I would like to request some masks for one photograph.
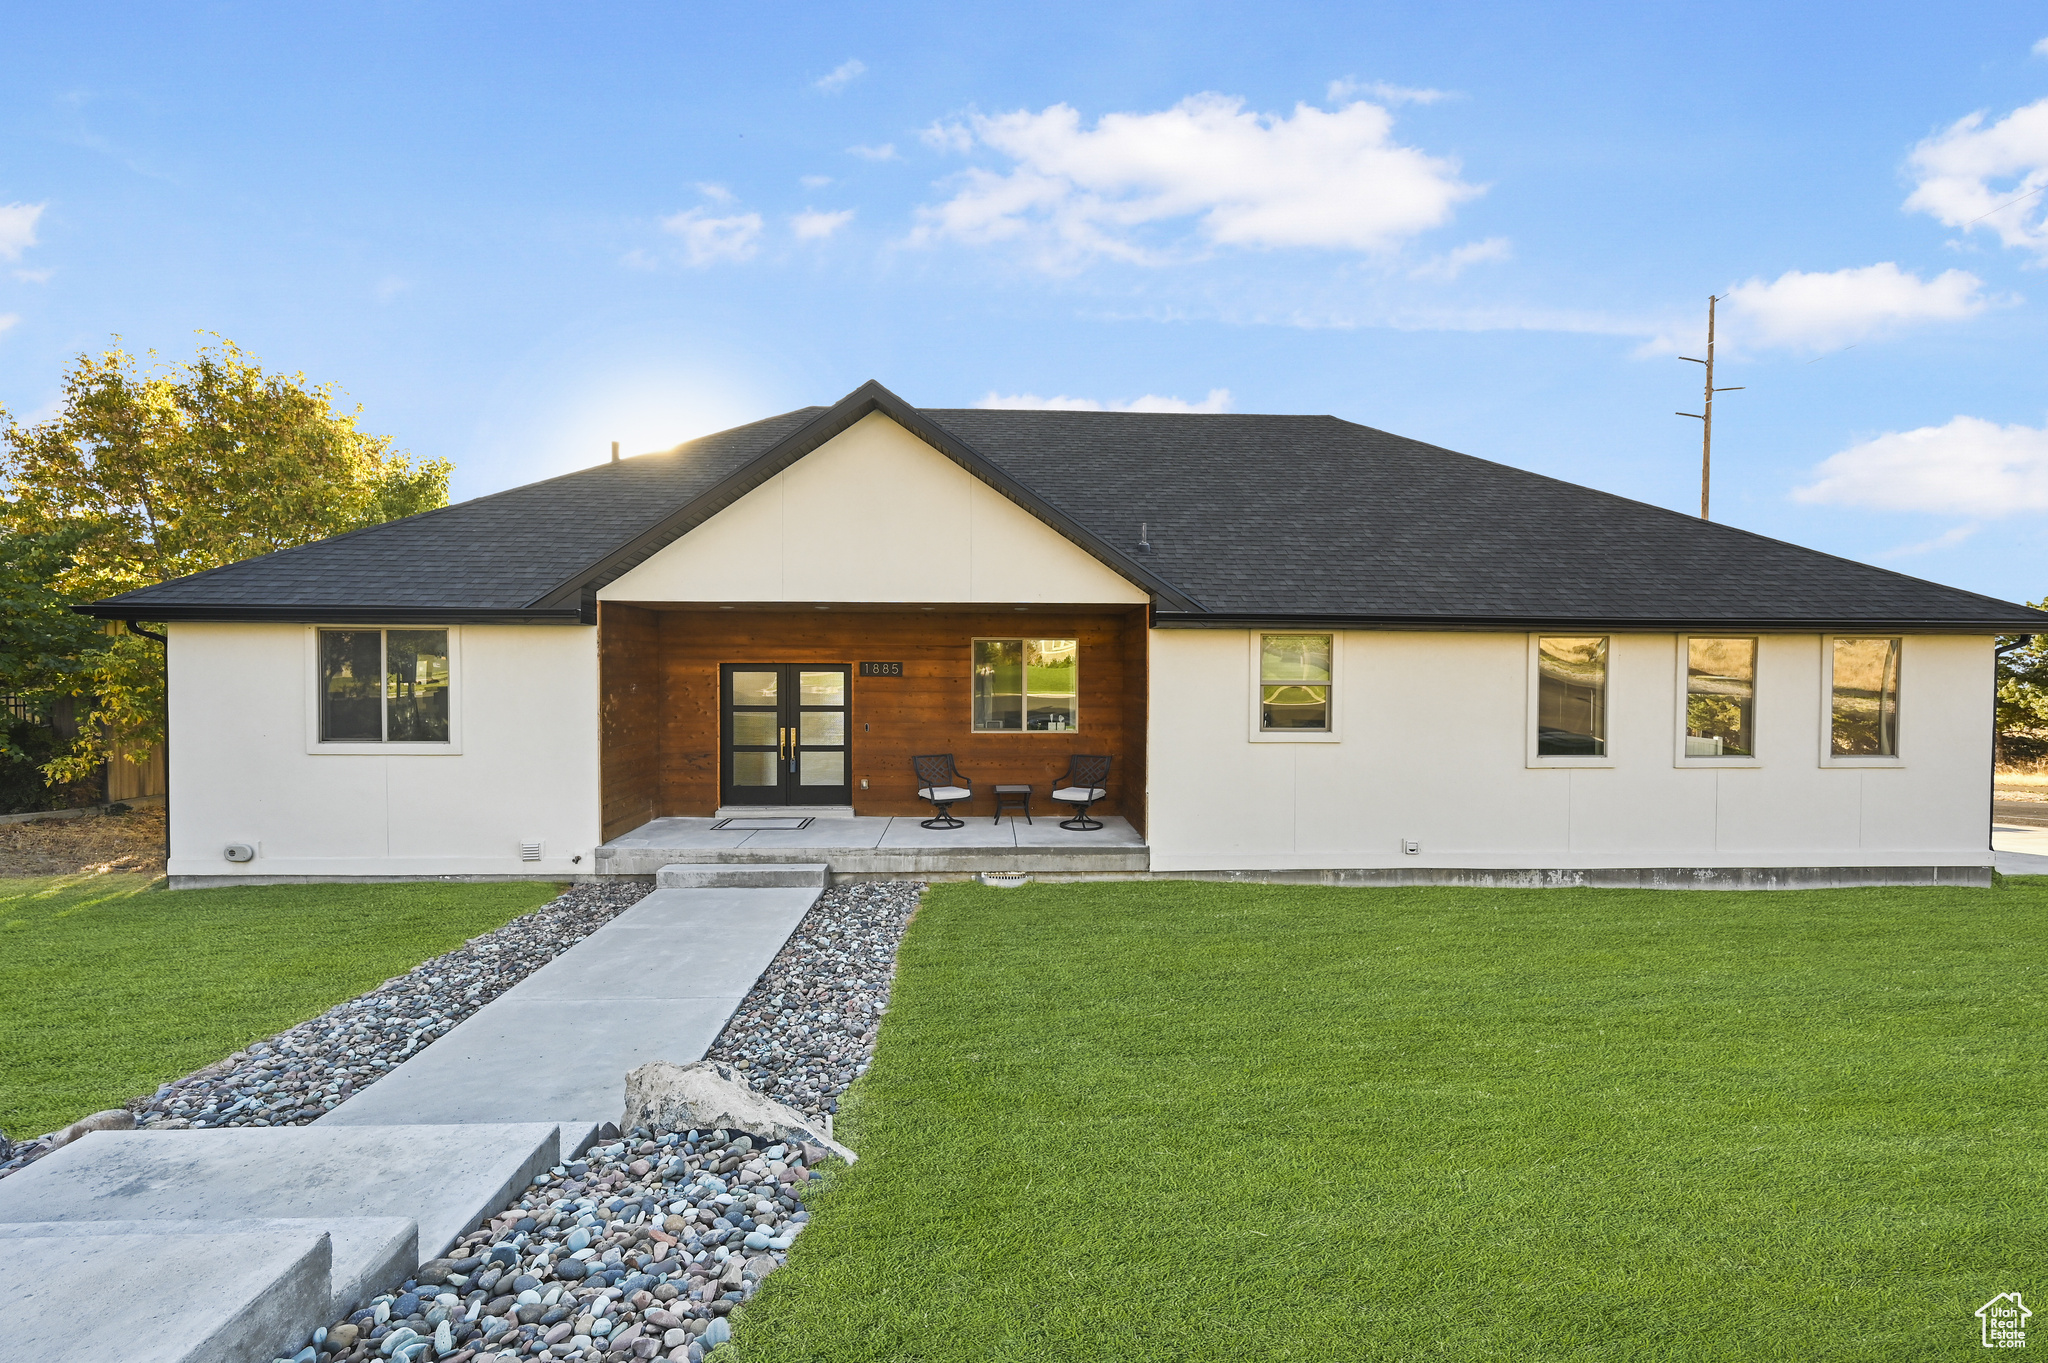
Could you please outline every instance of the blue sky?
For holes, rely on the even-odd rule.
[[[926,407],[1036,400],[1327,413],[1683,510],[1698,501],[1698,369],[1707,294],[1724,301],[1716,431],[1715,519],[2015,600],[2048,595],[2048,273],[2048,105],[2048,13],[2015,4],[1948,6],[939,5],[154,7],[112,11],[10,5],[0,131],[0,405],[24,420],[48,412],[69,358],[109,340],[182,358],[201,328],[234,338],[272,366],[339,383],[405,449],[454,459],[462,497],[605,459],[612,438],[636,451],[841,394],[870,377]]]

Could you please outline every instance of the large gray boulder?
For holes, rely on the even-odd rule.
[[[670,1130],[735,1130],[784,1141],[807,1142],[824,1147],[851,1164],[856,1154],[833,1140],[828,1125],[750,1089],[733,1068],[720,1062],[700,1061],[685,1065],[656,1060],[632,1071],[626,1077],[624,1114],[618,1125],[624,1131],[637,1126]]]

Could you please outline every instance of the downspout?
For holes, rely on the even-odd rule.
[[[166,696],[165,732],[163,743],[165,789],[164,799],[165,819],[165,835],[166,885],[169,883],[168,869],[171,847],[171,802],[169,789],[171,760],[170,747],[170,730],[168,721],[169,689],[167,634],[143,629],[137,620],[128,620],[123,623],[131,633],[156,641],[165,648]]]

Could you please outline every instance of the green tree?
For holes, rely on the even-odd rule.
[[[2048,635],[2002,636],[1997,642],[1995,721],[1997,760],[2000,765],[2038,761],[2048,756]],[[2048,609],[2048,598],[2032,604],[2036,609]]]
[[[356,424],[362,409],[341,410],[332,384],[311,384],[303,374],[271,374],[232,341],[215,336],[187,363],[143,366],[117,346],[99,355],[81,355],[64,377],[60,410],[48,420],[25,426],[0,411],[0,533],[23,547],[22,603],[40,623],[22,624],[24,660],[34,640],[76,641],[57,620],[71,606],[445,505],[451,465],[445,460],[416,461]],[[43,766],[51,783],[82,780],[111,753],[111,737],[119,734],[138,763],[163,735],[164,659],[157,643],[126,632],[108,634],[94,630],[62,670],[20,677],[92,701],[72,748]],[[0,673],[0,686],[19,686],[12,674]]]

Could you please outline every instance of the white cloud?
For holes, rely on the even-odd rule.
[[[0,206],[0,259],[11,261],[19,260],[23,251],[38,244],[36,229],[40,217],[46,208],[46,204],[9,203]]]
[[[16,270],[12,272],[14,277],[18,280],[29,283],[46,283],[54,276],[55,271],[52,267],[32,270]]]
[[[835,182],[832,177],[820,175],[807,175],[800,177],[799,182],[802,186],[813,189],[825,187]]]
[[[1383,104],[1396,105],[1407,103],[1431,104],[1447,97],[1449,92],[1428,88],[1405,87],[1377,81],[1361,82],[1350,76],[1329,82],[1326,96],[1329,103],[1343,103],[1361,96],[1369,97]]]
[[[2035,42],[2031,50],[2035,55],[2048,56],[2048,36]]]
[[[387,303],[412,287],[411,281],[396,275],[387,275],[378,281],[372,292],[379,303]]]
[[[867,69],[864,63],[857,59],[850,59],[813,83],[814,88],[829,94],[835,94],[844,89],[846,85],[864,73]]]
[[[743,261],[755,255],[764,222],[758,213],[747,213],[721,217],[708,216],[708,210],[697,208],[662,219],[663,229],[683,239],[689,265],[700,266],[721,260]]]
[[[1982,281],[1966,271],[1951,269],[1927,281],[1890,262],[1824,273],[1789,271],[1769,283],[1757,277],[1727,290],[1722,303],[1728,341],[1737,346],[1754,349],[1772,347],[1825,350],[1852,344],[1919,323],[1960,320],[1983,312],[1992,302],[1982,294]]]
[[[1032,394],[1000,395],[992,391],[973,405],[977,408],[1015,410],[1103,411],[1165,413],[1212,414],[1228,412],[1231,399],[1229,389],[1211,389],[1205,400],[1198,402],[1149,394],[1124,403],[1105,403],[1097,400],[1064,396],[1042,397]]]
[[[1793,500],[1888,510],[1957,514],[1990,518],[2014,512],[2048,510],[2048,429],[1996,423],[1976,417],[1958,416],[1946,424],[1884,434],[1833,455],[1816,467],[1816,481],[1793,492]]]
[[[860,158],[873,161],[886,161],[899,159],[897,150],[891,142],[872,146],[858,145],[847,148],[848,153]]]
[[[965,187],[943,204],[921,208],[913,245],[946,237],[970,243],[1029,241],[1047,268],[1070,268],[1094,256],[1153,264],[1173,257],[1138,240],[1138,228],[1191,218],[1208,245],[1262,248],[1304,247],[1381,253],[1448,219],[1455,204],[1484,192],[1457,179],[1458,164],[1393,142],[1388,110],[1363,101],[1332,112],[1299,104],[1291,116],[1249,112],[1241,99],[1202,93],[1156,114],[1111,113],[1084,129],[1079,112],[1068,105],[968,119],[973,140],[1013,162],[1006,174],[977,167],[965,172]]]
[[[1494,237],[1459,247],[1429,260],[1414,268],[1411,273],[1414,277],[1448,280],[1456,279],[1469,265],[1509,259],[1513,254],[1511,241],[1504,237]]]
[[[0,333],[4,333],[16,325],[21,320],[18,314],[7,313],[9,314],[0,314]]]
[[[1979,227],[1996,232],[2004,245],[2030,250],[2048,260],[2048,196],[2039,192],[2048,186],[2048,98],[2016,110],[1987,127],[1983,111],[1973,113],[1917,145],[1908,159],[1916,184],[1904,207],[1929,214],[1946,225],[1970,231]]]
[[[734,196],[728,188],[717,183],[700,182],[695,186],[701,194],[717,203],[729,203],[734,200]]]
[[[1932,538],[1896,547],[1874,556],[1879,559],[1892,559],[1915,556],[1954,547],[1972,537],[1981,526],[1976,522],[1969,522],[1950,529]]]
[[[974,144],[974,133],[965,125],[958,122],[935,122],[919,133],[921,142],[938,151],[964,154],[970,151]]]
[[[830,212],[807,209],[792,216],[791,223],[795,236],[800,240],[814,240],[828,238],[853,219],[857,210],[852,209]]]

